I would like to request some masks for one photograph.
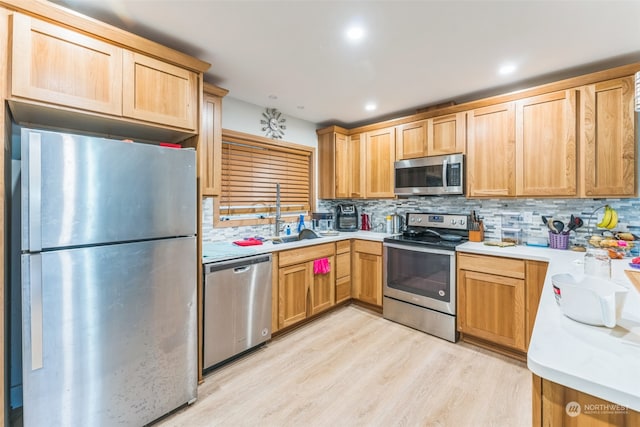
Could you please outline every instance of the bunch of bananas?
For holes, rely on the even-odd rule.
[[[601,221],[597,225],[598,228],[605,228],[610,230],[616,227],[618,223],[618,215],[616,211],[608,205],[606,205],[604,215]]]

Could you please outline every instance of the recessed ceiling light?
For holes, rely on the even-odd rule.
[[[513,73],[516,69],[517,68],[515,64],[505,64],[501,66],[498,71],[500,75],[507,75]]]
[[[358,41],[362,39],[364,37],[365,33],[364,28],[358,25],[356,25],[351,27],[346,31],[346,35],[349,40],[354,41]]]
[[[268,96],[268,98],[272,100],[277,100],[278,98],[278,96],[276,95],[272,95],[274,94]]]
[[[304,106],[300,105],[296,107],[297,109],[302,110],[305,108]]]
[[[377,105],[375,103],[371,102],[372,103],[367,103],[365,106],[365,110],[368,111],[373,111],[377,109]]]

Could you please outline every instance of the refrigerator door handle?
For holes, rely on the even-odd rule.
[[[40,253],[29,256],[29,266],[25,284],[29,290],[30,333],[31,353],[31,370],[36,370],[43,367],[43,312],[42,289],[42,261]]]
[[[28,181],[24,183],[23,192],[24,204],[27,210],[28,226],[28,251],[35,252],[42,250],[41,209],[42,171],[41,152],[41,134],[36,132],[30,132],[28,140],[27,169],[27,177]]]

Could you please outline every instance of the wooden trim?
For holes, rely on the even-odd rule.
[[[542,427],[542,378],[532,373],[532,427]]]
[[[211,64],[121,29],[81,14],[68,8],[45,1],[31,0],[0,0],[0,6],[29,15],[91,35],[117,45],[161,59],[172,64],[199,72],[205,72],[210,68]]]
[[[227,129],[222,129],[222,138],[227,141],[241,143],[248,143],[252,145],[261,146],[268,148],[276,146],[283,151],[288,151],[294,153],[298,153],[301,151],[309,153],[314,153],[315,151],[314,147],[296,143],[272,139],[256,135],[236,131]]]
[[[348,135],[372,131],[438,116],[466,111],[543,94],[551,92],[570,89],[607,80],[629,76],[640,70],[640,61],[630,64],[578,76],[510,92],[491,97],[483,98],[439,109],[401,117],[348,129],[339,128]],[[316,130],[318,134],[333,131],[336,126],[332,126]]]
[[[8,25],[9,15],[6,10],[0,9],[0,63],[0,109],[3,115],[0,119],[0,135],[3,144],[3,148],[0,153],[0,162],[3,166],[3,172],[7,161],[5,157],[11,144],[10,137],[10,118],[5,101],[5,97],[8,92],[7,86],[9,73],[8,67],[9,63],[9,30]],[[0,212],[0,257],[3,261],[0,265],[0,274],[6,287],[5,259],[8,248],[4,248],[7,241],[5,234],[6,226],[5,210],[6,202],[6,191],[5,177],[9,174],[3,173],[0,177],[0,204],[2,208]],[[8,305],[5,301],[6,289],[0,293],[0,365],[6,368],[6,345],[7,341],[5,320],[7,316],[6,309]],[[8,418],[9,414],[8,399],[5,394],[8,390],[7,381],[5,377],[7,369],[3,368],[0,372],[0,381],[3,385],[0,389],[0,425],[9,425]]]
[[[222,97],[226,96],[229,92],[229,90],[219,87],[213,84],[207,82],[203,82],[203,91],[204,93],[220,97]]]
[[[463,333],[460,333],[460,339],[465,342],[512,358],[526,363],[527,357],[526,353],[517,350],[513,348],[501,345],[494,342],[483,339],[476,336]]]

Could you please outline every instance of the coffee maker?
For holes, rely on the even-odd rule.
[[[357,231],[358,227],[358,214],[356,206],[353,204],[338,204],[336,208],[336,217],[335,222],[336,226],[336,230],[341,231]]]

